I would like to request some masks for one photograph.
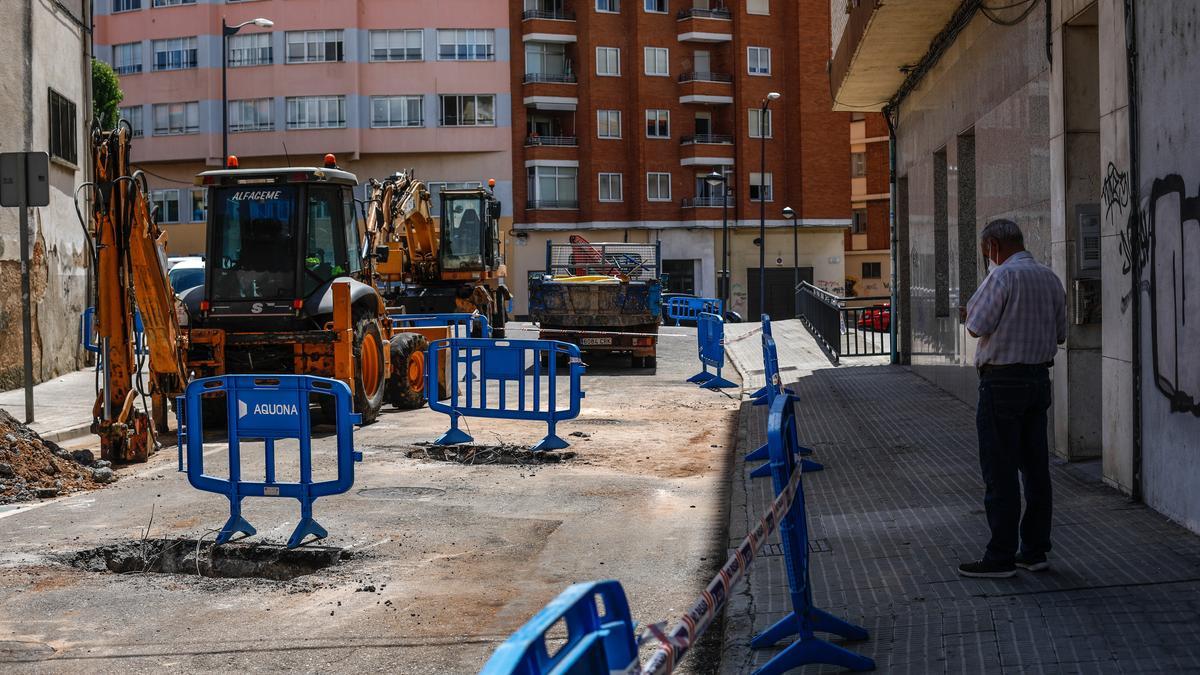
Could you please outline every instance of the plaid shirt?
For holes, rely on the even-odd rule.
[[[1039,263],[1026,251],[1012,256],[990,272],[967,305],[966,328],[980,337],[975,365],[1042,364],[1053,361],[1059,344],[1065,343],[1067,331],[1064,287],[1055,273],[1048,267]]]

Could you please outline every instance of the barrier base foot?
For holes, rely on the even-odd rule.
[[[808,459],[802,459],[801,464],[802,471],[807,473],[823,471],[824,467],[821,463]],[[768,464],[763,466],[769,466]]]
[[[769,450],[768,446],[764,444],[745,456],[745,461],[764,461],[769,459]]]
[[[215,541],[217,545],[223,544],[227,542],[236,534],[240,533],[250,537],[256,534],[256,529],[252,526],[240,515],[232,515],[221,529]]]
[[[700,385],[703,388],[712,390],[735,387],[736,385],[732,382],[722,377],[715,376]]]
[[[855,672],[872,671],[876,669],[874,660],[823,640],[813,637],[796,641],[774,657],[758,670],[754,671],[754,675],[776,675],[788,672],[807,664],[828,664],[838,666]]]
[[[564,449],[569,447],[569,443],[558,436],[554,434],[549,434],[538,443],[530,449],[533,452],[539,452]]]
[[[315,539],[322,539],[328,536],[327,530],[321,526],[313,518],[310,517],[306,518],[302,518],[288,541],[287,548],[292,549],[298,547],[309,535],[313,535]]]
[[[765,463],[752,470],[750,474],[750,478],[759,478],[766,477],[771,475],[771,468],[769,463]]]
[[[473,437],[462,430],[457,428],[452,428],[433,442],[437,445],[452,445],[466,443],[473,441]]]
[[[692,383],[697,383],[697,384],[706,382],[714,378],[716,376],[713,374],[705,371],[688,378],[686,381]]]

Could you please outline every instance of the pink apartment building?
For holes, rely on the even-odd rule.
[[[118,71],[124,93],[121,114],[134,128],[133,162],[147,172],[174,255],[203,252],[205,208],[202,192],[193,189],[192,176],[222,164],[221,66],[222,18],[231,26],[263,17],[274,23],[266,29],[250,23],[228,38],[229,153],[238,156],[242,168],[318,164],[325,153],[334,153],[342,166],[364,181],[410,167],[437,192],[440,186],[479,185],[494,177],[508,223],[512,214],[512,153],[509,16],[507,3],[490,0],[97,0],[95,4],[95,53]]]

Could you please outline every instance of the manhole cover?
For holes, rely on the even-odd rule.
[[[446,490],[437,488],[427,487],[399,486],[392,487],[370,488],[358,490],[357,495],[369,498],[385,500],[399,500],[420,499],[444,495]]]
[[[0,662],[13,661],[35,660],[53,656],[56,650],[44,643],[29,641],[0,641]]]
[[[576,453],[572,451],[554,451],[534,452],[526,448],[515,446],[429,445],[408,451],[405,456],[416,459],[424,459],[469,465],[508,464],[528,465],[557,464],[576,458]]]
[[[618,425],[623,423],[623,420],[604,418],[595,419],[588,418],[579,421],[590,424],[601,425]]]
[[[197,546],[196,539],[148,539],[122,542],[81,551],[59,557],[68,565],[95,572],[183,574],[227,578],[262,578],[276,580],[288,580],[312,573],[351,557],[351,553],[340,548],[309,545],[292,550],[278,544],[264,544],[228,543],[217,547],[210,541]]]

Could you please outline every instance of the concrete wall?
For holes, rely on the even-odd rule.
[[[49,151],[48,89],[52,88],[76,104],[77,164],[53,161],[50,170],[50,206],[30,209],[32,263],[31,274],[35,381],[42,381],[83,366],[83,355],[78,346],[79,316],[85,307],[88,264],[85,239],[75,213],[72,199],[90,164],[86,140],[91,108],[90,66],[85,33],[71,18],[87,19],[87,3],[69,2],[60,6],[47,0],[12,0],[4,22],[0,22],[0,44],[8,45],[10,58],[0,59],[0,116],[7,121],[7,133],[0,137],[0,151]],[[22,383],[21,273],[20,264],[19,215],[17,209],[0,208],[0,389],[16,388]]]

